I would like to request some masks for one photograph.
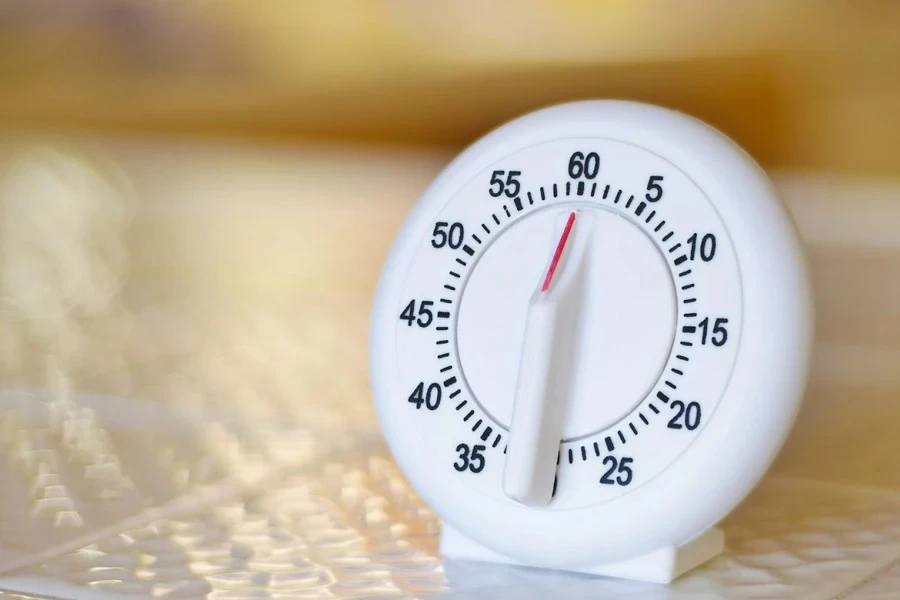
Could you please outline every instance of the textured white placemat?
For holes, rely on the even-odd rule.
[[[36,596],[108,599],[130,597],[292,598],[444,595],[451,598],[526,598],[765,599],[829,600],[847,592],[848,599],[891,594],[893,570],[882,571],[900,558],[900,493],[771,476],[722,524],[727,536],[727,553],[668,587],[525,568],[444,560],[437,554],[440,521],[407,484],[374,431],[299,430],[262,424],[233,430],[232,438],[210,438],[207,428],[220,428],[222,424],[197,421],[192,427],[168,427],[157,439],[164,449],[179,435],[217,440],[196,451],[191,460],[197,463],[236,445],[248,448],[265,439],[266,470],[260,471],[256,454],[246,451],[227,456],[233,470],[219,481],[198,486],[190,495],[98,529],[85,528],[80,535],[15,562],[16,569],[0,578],[0,588]],[[165,405],[145,405],[139,410],[123,410],[122,399],[114,407],[101,399],[86,397],[78,400],[96,414],[97,435],[126,425],[121,416],[148,410],[158,413],[141,419],[143,428],[170,423]],[[30,426],[41,426],[42,413],[38,409]],[[26,416],[20,395],[18,413]],[[263,473],[257,480],[245,474]],[[160,453],[147,452],[148,461]]]

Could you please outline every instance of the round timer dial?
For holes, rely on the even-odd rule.
[[[504,125],[468,149],[443,172],[420,200],[394,245],[380,281],[372,322],[371,365],[377,411],[393,454],[413,485],[456,531],[510,560],[541,566],[570,568],[619,561],[683,543],[716,523],[752,489],[783,443],[802,397],[812,337],[810,288],[801,246],[789,218],[764,174],[746,154],[715,130],[683,115],[651,106],[620,102],[584,102],[548,108]]]

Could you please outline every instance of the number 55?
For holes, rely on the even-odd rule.
[[[501,170],[493,171],[490,183],[489,194],[494,197],[498,197],[503,194],[510,198],[516,197],[520,191],[520,184],[517,177],[521,175],[521,171],[512,170],[508,172]],[[503,179],[504,173],[506,176],[505,180]]]

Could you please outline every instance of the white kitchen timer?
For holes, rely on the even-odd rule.
[[[398,235],[381,276],[372,317],[371,376],[379,420],[395,459],[413,486],[443,519],[441,551],[447,556],[666,582],[722,552],[723,536],[714,526],[752,490],[779,451],[797,414],[806,382],[813,332],[812,294],[803,249],[789,216],[758,164],[725,136],[697,120],[669,110],[632,102],[590,101],[555,106],[526,115],[491,132],[457,157],[425,192]]]

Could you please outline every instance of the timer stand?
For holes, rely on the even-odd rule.
[[[595,566],[571,568],[567,570],[593,575],[622,578],[655,583],[668,583],[685,573],[720,555],[724,550],[724,534],[719,528],[713,528],[678,546],[659,549],[637,557]],[[440,545],[441,555],[451,558],[520,566],[528,566],[500,554],[466,536],[443,522]]]

